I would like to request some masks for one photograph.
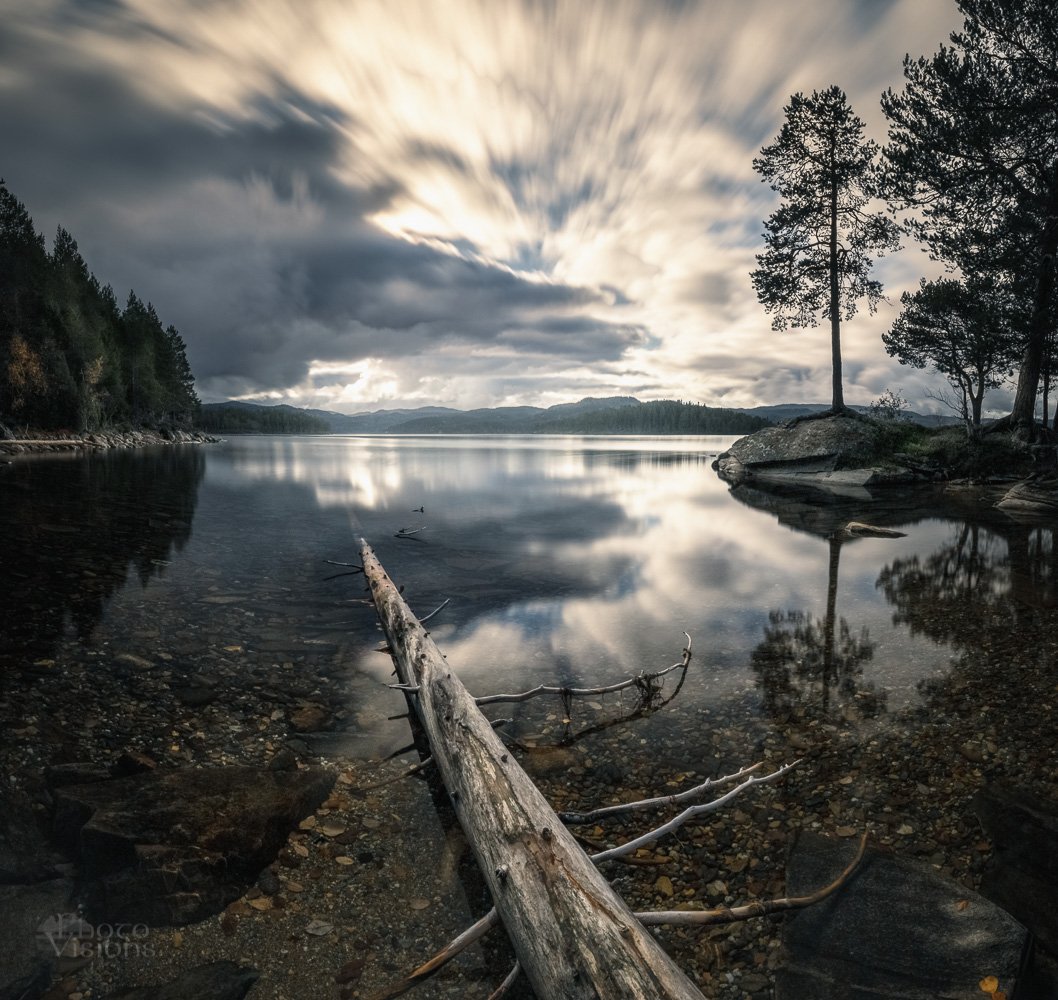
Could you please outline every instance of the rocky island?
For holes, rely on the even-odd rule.
[[[1058,479],[1055,475],[1057,446],[1050,439],[1027,445],[1014,436],[998,432],[971,438],[959,427],[926,428],[900,420],[879,420],[848,411],[808,419],[798,418],[780,426],[768,427],[739,439],[712,463],[720,478],[733,485],[801,487],[869,499],[892,495],[884,488],[927,483],[969,486],[1011,484],[997,505],[1004,510],[1048,514],[1058,509]]]

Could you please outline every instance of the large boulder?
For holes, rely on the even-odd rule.
[[[877,450],[881,432],[877,424],[865,419],[846,416],[829,417],[795,421],[783,426],[765,428],[739,439],[715,461],[714,468],[729,483],[757,479],[785,481],[793,477],[817,480],[833,478],[846,485],[866,486],[881,474],[876,470],[863,470]],[[849,474],[834,476],[843,470],[855,470],[861,474],[846,483]]]
[[[1058,908],[1054,905],[1058,892],[1058,802],[1046,800],[1027,790],[991,785],[978,792],[971,806],[993,843],[994,853],[981,885],[982,894],[1006,909],[1021,921],[1052,954],[1058,954]]]
[[[1044,480],[1028,480],[1015,484],[995,506],[1011,514],[1020,515],[1053,517],[1058,514],[1058,481],[1052,478]]]
[[[962,885],[940,875],[924,864],[869,849],[859,868],[842,888],[820,903],[794,913],[782,932],[788,960],[777,974],[775,1000],[850,1000],[977,1000],[983,995],[978,983],[986,977],[995,976],[1008,997],[1014,997],[1030,953],[1031,935],[1012,916]],[[856,844],[803,833],[794,846],[787,868],[787,893],[792,896],[806,895],[831,881],[854,856]]]
[[[265,866],[272,862],[292,829],[327,797],[336,776],[323,768],[287,771],[232,766],[200,769],[158,770],[84,784],[66,786],[56,790],[55,835],[79,858],[83,880],[83,899],[89,919],[94,922],[145,924],[153,926],[187,924],[213,915],[244,893]]]

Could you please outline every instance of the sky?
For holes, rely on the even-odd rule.
[[[901,83],[903,54],[930,55],[962,24],[953,0],[177,0],[0,0],[0,173],[49,240],[60,223],[74,235],[91,270],[123,300],[131,287],[182,331],[204,401],[239,398],[355,412],[382,407],[548,405],[594,395],[684,399],[723,407],[830,400],[829,328],[775,333],[749,282],[766,219],[779,202],[752,169],[752,158],[778,133],[790,95],[840,85],[877,142],[886,137],[878,96]],[[889,359],[880,338],[897,314],[900,293],[939,271],[914,244],[876,265],[890,303],[843,324],[845,402],[866,404],[891,388],[928,413],[943,382]]]

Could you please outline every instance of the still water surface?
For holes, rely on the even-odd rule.
[[[368,761],[402,748],[410,739],[401,696],[387,687],[391,679],[371,610],[359,604],[364,582],[325,561],[355,562],[358,536],[365,536],[420,615],[448,601],[428,627],[471,691],[486,694],[550,683],[593,687],[678,661],[688,632],[695,654],[683,685],[667,680],[662,709],[635,717],[635,697],[612,695],[566,709],[552,701],[500,707],[522,749],[570,746],[563,756],[527,754],[526,765],[553,799],[578,809],[662,783],[766,758],[808,757],[796,778],[762,796],[768,813],[694,835],[678,883],[685,897],[710,901],[720,849],[753,860],[730,893],[781,889],[783,843],[788,832],[807,824],[847,836],[862,826],[972,883],[981,857],[965,803],[984,780],[1005,774],[1033,783],[1054,764],[1055,549],[1052,526],[1003,518],[978,494],[912,497],[878,503],[855,493],[820,504],[725,486],[709,466],[728,438],[244,436],[212,446],[21,461],[4,468],[0,484],[0,563],[9,587],[0,656],[15,766],[25,768],[137,746],[181,764],[237,760],[262,763],[288,738],[291,707],[310,700],[332,713],[323,732],[296,735],[300,751],[337,762]],[[846,538],[838,530],[851,519],[898,527],[904,538]],[[425,800],[399,807],[428,827],[433,808]],[[700,949],[692,942],[686,959],[711,983]],[[444,904],[456,931],[464,916]]]
[[[922,591],[923,560],[948,558],[937,574],[986,571],[990,591],[1009,586],[1009,537],[986,526],[974,527],[973,553],[958,520],[914,514],[887,518],[907,532],[906,538],[828,541],[827,536],[848,518],[878,519],[870,504],[850,499],[835,513],[799,517],[804,505],[773,500],[768,511],[738,501],[709,467],[730,438],[402,438],[245,436],[208,448],[26,462],[8,474],[7,543],[5,570],[16,587],[7,656],[47,657],[62,639],[94,645],[131,638],[151,618],[166,626],[166,639],[182,644],[201,631],[204,642],[262,652],[325,644],[339,651],[350,674],[359,675],[355,753],[372,754],[404,737],[398,728],[362,724],[390,702],[387,661],[367,650],[366,615],[336,610],[360,589],[354,577],[324,581],[334,570],[324,560],[353,561],[359,535],[367,538],[421,615],[448,598],[432,632],[471,689],[485,694],[548,682],[589,686],[678,660],[685,630],[694,640],[695,664],[680,700],[683,708],[724,705],[755,720],[780,703],[883,717],[921,701],[921,682],[947,671],[958,643],[943,640],[904,606]],[[1050,547],[1050,531],[1026,531],[1024,545]],[[834,633],[835,656],[822,663],[829,619]],[[415,536],[398,540],[396,531],[422,528]]]

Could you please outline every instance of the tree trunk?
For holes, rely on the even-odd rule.
[[[982,414],[982,406],[984,393],[983,380],[979,382],[978,392],[970,395],[972,410],[971,417],[972,437],[976,437],[980,429]]]
[[[372,596],[402,682],[419,686],[414,701],[441,775],[526,976],[540,1000],[620,1000],[627,997],[673,1000],[703,1000],[702,995],[641,925],[574,840],[528,776],[514,760],[431,639],[401,597],[367,543],[361,539],[361,556]]]
[[[1052,166],[1052,178],[1040,248],[1041,256],[1027,342],[1023,352],[1016,393],[1011,415],[1011,422],[1015,428],[1031,431],[1035,424],[1035,407],[1044,350],[1050,327],[1050,310],[1055,278],[1055,256],[1058,249],[1058,161]]]
[[[832,136],[830,209],[831,215],[830,238],[830,309],[832,352],[832,408],[836,413],[844,409],[840,336],[840,289],[838,269],[838,182],[834,165],[835,151],[833,147],[834,138]]]

